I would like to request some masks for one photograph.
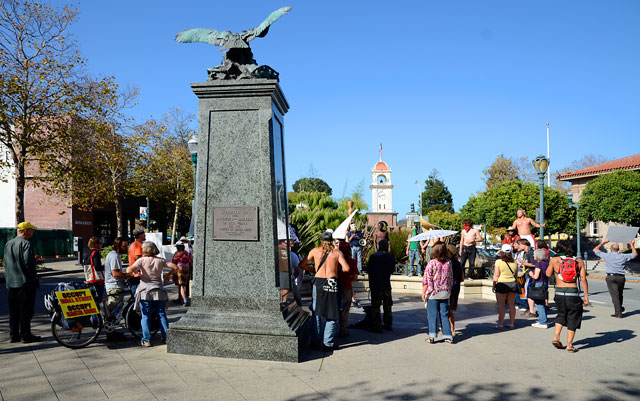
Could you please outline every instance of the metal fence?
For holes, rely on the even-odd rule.
[[[74,254],[73,247],[73,238],[71,230],[53,230],[39,229],[35,231],[31,241],[34,247],[35,254],[44,257],[66,256]],[[0,258],[3,258],[5,244],[10,240],[16,237],[18,231],[14,228],[0,228]]]

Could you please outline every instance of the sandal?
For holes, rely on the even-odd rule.
[[[562,343],[558,340],[554,340],[553,342],[552,340],[552,344],[555,348],[559,349],[563,349],[565,348]]]
[[[435,344],[435,339],[433,338],[429,338],[424,341],[430,344]]]
[[[515,326],[513,325],[507,325],[507,327],[506,325],[507,329],[514,329]]]
[[[566,350],[571,353],[575,353],[579,351],[580,350],[574,347],[567,347]]]
[[[504,328],[503,326],[499,325],[494,325],[493,328],[497,330],[503,330]]]
[[[445,339],[444,338],[444,342],[448,344],[453,344],[453,339],[447,339],[449,338]]]

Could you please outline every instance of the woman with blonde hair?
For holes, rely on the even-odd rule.
[[[494,327],[497,329],[502,329],[505,315],[505,303],[508,304],[510,321],[508,328],[513,328],[516,314],[515,309],[515,301],[517,289],[516,277],[517,271],[517,265],[513,258],[511,245],[507,244],[503,244],[501,250],[498,254],[499,256],[495,263],[493,281],[493,292],[496,293],[496,298],[498,306],[498,324]]]
[[[149,328],[149,321],[153,310],[158,314],[161,325],[162,342],[166,344],[166,338],[168,327],[168,323],[165,310],[168,297],[167,291],[163,289],[163,268],[167,267],[172,270],[164,275],[164,281],[169,281],[173,275],[177,270],[177,266],[173,263],[168,263],[165,259],[158,257],[159,251],[155,243],[146,240],[142,245],[142,257],[138,258],[133,265],[127,268],[127,273],[131,273],[135,271],[140,271],[140,275],[141,282],[138,287],[135,295],[136,299],[136,305],[140,305],[140,309],[142,313],[141,325],[143,334],[141,342],[142,347],[151,347],[151,336]]]
[[[453,343],[453,337],[448,316],[449,308],[449,300],[451,293],[453,282],[453,275],[450,255],[445,244],[439,243],[434,246],[432,250],[432,259],[428,263],[425,269],[423,280],[422,300],[426,302],[428,325],[428,331],[429,337],[426,341],[431,344],[435,343],[435,338],[437,334],[437,320],[439,315],[441,324],[444,341],[449,344]]]

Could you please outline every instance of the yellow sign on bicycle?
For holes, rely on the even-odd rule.
[[[78,289],[80,290],[57,291],[55,293],[65,317],[66,318],[76,318],[91,315],[98,314],[99,312],[93,297],[89,289]]]

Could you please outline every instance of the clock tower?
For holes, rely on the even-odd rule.
[[[387,163],[382,160],[382,148],[380,145],[380,159],[375,165],[372,170],[372,183],[370,187],[372,194],[371,212],[367,214],[369,226],[374,225],[381,221],[385,221],[389,226],[394,227],[397,225],[397,213],[393,212],[392,205],[392,193],[393,185],[391,179],[391,170]]]

